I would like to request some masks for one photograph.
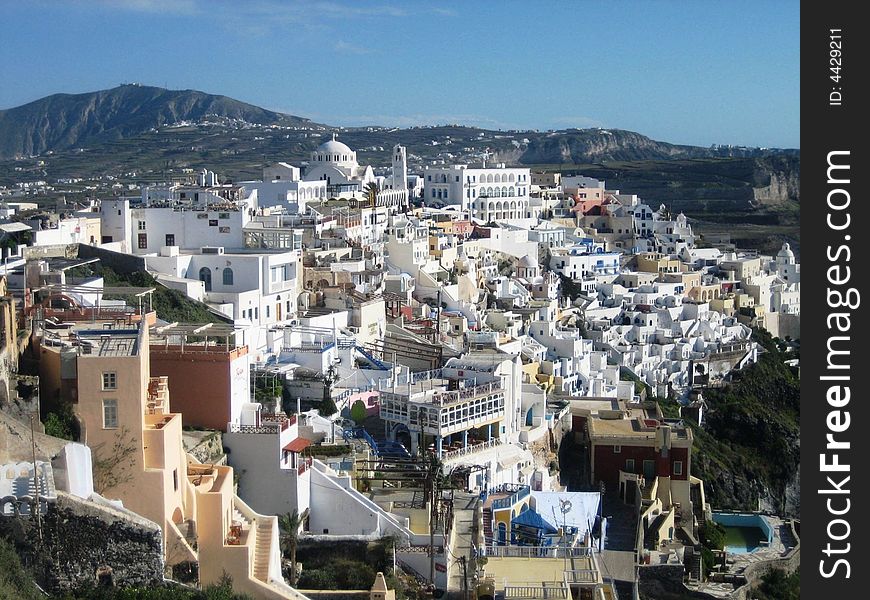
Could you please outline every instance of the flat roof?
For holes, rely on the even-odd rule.
[[[139,332],[135,329],[101,329],[97,330],[79,330],[75,332],[83,347],[91,349],[82,353],[85,355],[106,357],[135,356],[139,354]]]

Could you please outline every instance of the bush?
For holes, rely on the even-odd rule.
[[[48,413],[44,422],[45,434],[63,439],[74,441],[77,439],[76,433],[78,429],[77,424],[71,412],[62,409],[57,412],[52,412]]]
[[[18,554],[12,544],[0,538],[0,598],[15,598],[23,600],[37,600],[41,597],[32,579],[21,564]]]
[[[774,569],[764,576],[761,583],[752,596],[758,600],[799,600],[800,596],[800,581],[799,572],[795,572],[787,575],[784,571],[778,569]]]
[[[699,537],[704,546],[713,550],[723,550],[725,546],[726,536],[726,529],[721,525],[712,521],[706,521],[699,529]]]
[[[365,420],[367,415],[366,408],[365,404],[361,400],[357,400],[351,407],[351,418],[357,425],[361,425]]]

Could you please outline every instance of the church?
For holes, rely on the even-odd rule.
[[[400,145],[394,146],[392,152],[392,168],[389,176],[376,176],[370,165],[363,166],[358,163],[356,153],[345,144],[337,140],[334,133],[332,138],[319,146],[311,153],[311,159],[304,176],[304,181],[326,181],[328,197],[341,197],[360,200],[367,197],[370,184],[375,184],[377,188],[376,205],[381,206],[402,207],[407,206],[408,200],[407,173],[407,158],[406,149]]]

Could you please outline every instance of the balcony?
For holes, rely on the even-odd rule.
[[[160,377],[151,377],[149,381],[146,404],[146,414],[151,415],[164,414],[168,408],[169,402],[168,376],[162,376]]]
[[[445,452],[444,453],[442,459],[445,461],[473,454],[499,446],[502,442],[500,438],[493,438],[491,440]]]
[[[297,422],[297,415],[287,415],[283,413],[262,413],[260,419],[260,424],[256,425],[233,423],[228,423],[227,428],[227,433],[273,434],[285,431]]]

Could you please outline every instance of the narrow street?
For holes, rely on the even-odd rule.
[[[474,511],[479,502],[479,495],[457,491],[454,497],[454,524],[453,545],[448,561],[448,585],[447,596],[448,600],[462,600],[464,596],[463,568],[460,557],[465,557],[468,570],[470,569],[472,552]],[[472,585],[473,575],[469,570],[468,575],[468,586]]]

